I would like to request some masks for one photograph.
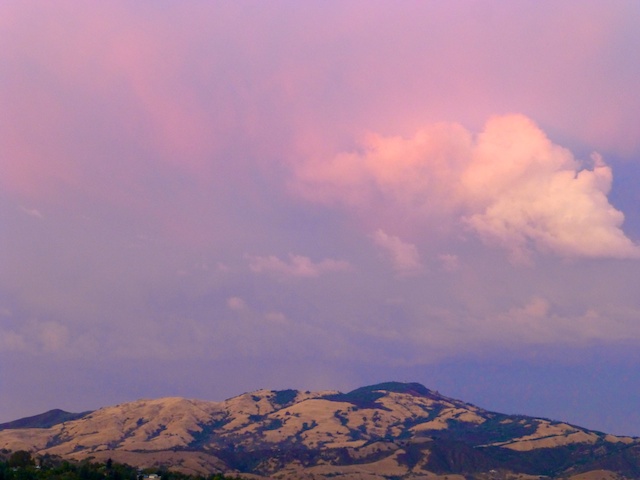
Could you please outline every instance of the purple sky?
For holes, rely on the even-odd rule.
[[[260,388],[347,389],[387,380],[414,381],[489,409],[548,417],[614,433],[640,435],[640,294],[640,94],[640,3],[636,1],[463,1],[459,2],[299,1],[248,2],[170,1],[4,1],[0,8],[0,422],[56,408],[79,411],[144,397],[181,396],[217,400]]]

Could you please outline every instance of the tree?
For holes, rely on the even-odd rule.
[[[19,450],[12,453],[8,461],[9,467],[16,468],[22,468],[35,465],[35,461],[32,457],[30,452],[23,450]]]

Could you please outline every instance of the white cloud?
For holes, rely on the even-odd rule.
[[[550,251],[565,257],[596,257],[639,258],[640,250],[620,229],[625,216],[610,204],[607,198],[612,182],[612,172],[599,155],[593,154],[593,169],[587,170],[565,149],[553,144],[534,123],[522,116],[510,116],[491,119],[477,141],[473,156],[463,175],[462,184],[470,202],[464,221],[486,241],[504,246],[515,261],[527,261],[533,249],[543,252]]]
[[[377,231],[370,235],[376,245],[385,250],[391,261],[394,269],[398,274],[405,275],[413,275],[419,273],[423,270],[423,265],[421,261],[420,255],[415,245],[402,241],[399,237],[390,235],[379,228]]]
[[[481,133],[475,136],[458,124],[438,124],[422,129],[412,138],[368,136],[361,151],[340,154],[330,159],[308,162],[297,169],[297,190],[304,196],[315,201],[343,204],[366,218],[380,218],[382,210],[387,210],[396,221],[400,214],[412,221],[417,218],[432,225],[440,225],[443,218],[448,218],[452,224],[464,225],[487,243],[497,245],[507,250],[515,262],[528,262],[533,251],[567,257],[640,258],[640,248],[625,235],[621,228],[625,216],[610,204],[607,198],[612,183],[612,172],[599,155],[594,154],[590,167],[574,158],[570,151],[551,142],[531,120],[521,115],[491,117]]]
[[[254,272],[272,274],[285,277],[293,277],[308,278],[317,277],[324,273],[350,270],[351,267],[349,263],[343,260],[325,259],[318,262],[314,262],[308,257],[300,255],[289,254],[289,261],[284,261],[273,255],[269,256],[248,256],[250,269]]]

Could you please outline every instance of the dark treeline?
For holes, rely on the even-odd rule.
[[[6,452],[4,456],[0,456],[0,480],[143,480],[146,476],[154,474],[160,476],[162,480],[240,480],[239,477],[230,477],[219,473],[206,476],[197,476],[185,474],[160,468],[140,470],[129,465],[114,462],[109,459],[106,463],[97,463],[88,461],[74,462],[68,461],[55,456],[46,455],[33,458],[29,452],[23,451],[17,451],[12,453]]]

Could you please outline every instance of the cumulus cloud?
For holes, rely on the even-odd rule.
[[[388,255],[396,272],[401,275],[411,275],[419,273],[423,270],[423,265],[418,251],[415,245],[402,241],[399,237],[388,234],[381,229],[379,229],[370,236],[375,244],[384,250]]]
[[[433,213],[440,209],[450,210],[457,202],[452,196],[451,187],[459,176],[472,151],[472,135],[459,125],[442,123],[426,127],[417,132],[413,138],[391,137],[370,134],[364,139],[361,151],[341,153],[330,159],[320,159],[302,165],[296,170],[298,191],[308,198],[328,203],[341,202],[353,207],[365,208],[375,202],[377,197],[381,196],[403,207]]]
[[[310,161],[298,168],[296,189],[310,200],[346,205],[364,215],[377,215],[380,205],[427,221],[447,217],[477,234],[483,241],[507,249],[513,262],[529,262],[533,252],[553,253],[563,257],[640,258],[640,248],[624,234],[621,228],[625,216],[610,204],[607,197],[612,183],[612,170],[599,155],[593,154],[591,164],[577,160],[569,150],[553,143],[535,123],[523,115],[506,115],[489,118],[482,133],[475,135],[457,124],[437,124],[422,129],[412,138],[368,136],[361,151],[339,154],[329,159]]]
[[[478,138],[472,159],[462,177],[462,187],[472,205],[468,205],[465,220],[485,241],[494,242],[507,248],[515,260],[527,260],[531,249],[554,252],[562,256],[637,258],[640,254],[640,249],[620,230],[625,216],[610,204],[607,198],[612,182],[611,168],[596,154],[592,155],[593,165],[591,170],[587,169],[567,150],[552,143],[534,123],[521,115],[493,118]]]
[[[285,261],[273,255],[267,256],[248,256],[250,269],[254,272],[272,274],[277,276],[307,278],[317,277],[325,273],[332,272],[345,271],[351,268],[349,263],[343,260],[325,259],[318,262],[314,262],[308,257],[300,255],[289,254],[289,262]]]

